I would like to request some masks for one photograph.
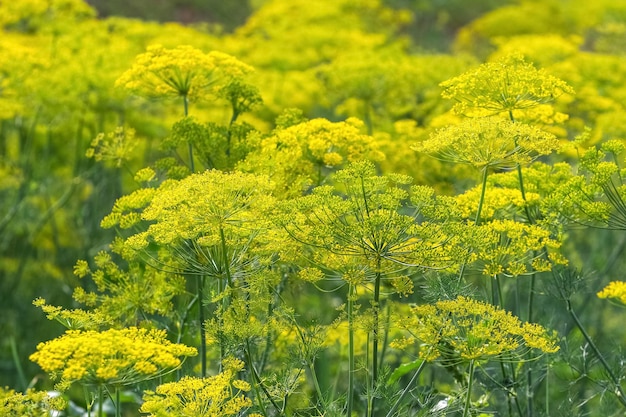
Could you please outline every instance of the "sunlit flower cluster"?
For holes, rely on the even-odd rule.
[[[554,100],[563,93],[573,94],[573,89],[563,81],[549,74],[544,69],[538,70],[531,64],[526,62],[521,55],[510,55],[498,61],[485,63],[474,70],[465,73],[441,84],[444,90],[441,96],[458,101],[453,108],[457,113],[472,116],[485,116],[507,112],[522,111]]]
[[[154,392],[146,391],[143,398],[144,402],[141,408],[141,412],[148,413],[150,417],[165,417],[174,415],[184,417],[241,416],[252,404],[251,400],[243,395],[252,388],[249,383],[235,378],[238,373],[244,369],[245,364],[238,359],[228,358],[223,361],[223,372],[209,378],[184,377],[176,382],[159,385]],[[257,413],[247,414],[251,417],[260,417]]]
[[[623,305],[626,305],[626,282],[620,281],[611,282],[597,294],[598,297],[607,299],[616,300]]]
[[[124,88],[137,95],[147,97],[165,97],[170,96],[186,98],[191,101],[205,98],[211,95],[215,95],[219,86],[232,78],[241,77],[252,72],[252,68],[229,55],[221,52],[213,51],[207,54],[191,46],[182,45],[172,49],[165,48],[161,45],[154,45],[149,47],[145,53],[138,55],[133,66],[118,78],[116,85]]]
[[[173,343],[167,340],[165,331],[143,329],[132,327],[123,329],[110,329],[102,332],[92,331],[69,330],[63,335],[55,339],[38,344],[36,352],[31,355],[30,359],[38,364],[55,379],[59,380],[59,388],[64,389],[74,382],[80,382],[87,385],[131,385],[140,381],[154,378],[178,368],[186,357],[197,355],[195,348]]]
[[[411,340],[420,345],[420,356],[427,361],[444,360],[453,364],[471,360],[491,360],[510,361],[521,358],[524,354],[533,349],[543,353],[552,353],[558,350],[554,336],[538,324],[524,323],[510,313],[490,304],[460,296],[456,299],[439,301],[434,304],[421,305],[411,308],[411,316],[402,320],[402,327],[409,331],[412,338],[397,341],[397,347],[406,347]]]
[[[543,131],[537,127],[513,122],[509,120],[495,117],[473,118],[466,119],[457,125],[451,125],[435,132],[429,139],[414,146],[415,150],[432,154],[444,160],[461,163],[466,163],[481,169],[486,167],[497,168],[509,168],[530,163],[537,157],[541,155],[548,155],[559,148],[559,142],[553,134]]]
[[[55,410],[60,410],[64,408],[64,400],[60,397],[52,398],[46,391],[37,391],[30,389],[23,393],[7,389],[0,388],[0,417],[41,417],[50,415],[54,415]]]
[[[343,122],[334,123],[320,118],[277,129],[269,136],[249,139],[257,141],[255,148],[241,165],[243,169],[267,174],[276,182],[278,191],[283,189],[288,196],[299,195],[309,186],[322,183],[329,169],[343,166],[347,163],[363,159],[379,161],[385,158],[374,138],[361,132],[364,124],[357,119],[350,118]]]

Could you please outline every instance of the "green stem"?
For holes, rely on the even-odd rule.
[[[206,332],[204,326],[204,307],[203,303],[204,295],[204,276],[200,275],[197,278],[197,294],[199,303],[198,304],[198,316],[200,328],[200,341],[201,347],[200,351],[201,357],[201,377],[206,377],[207,360],[206,356],[207,351],[206,344]]]
[[[92,400],[90,391],[87,388],[87,386],[83,385],[83,389],[85,398],[85,405],[87,412],[87,417],[91,417]]]
[[[610,366],[598,348],[589,335],[573,309],[569,298],[566,302],[567,310],[573,319],[576,325],[581,332],[586,341],[592,349],[607,373],[615,387],[616,392],[615,393],[618,399],[623,406],[626,407],[626,396],[619,381],[613,372]]]
[[[404,389],[401,394],[385,417],[391,417],[409,391],[415,381],[421,373],[427,361],[423,360],[419,366],[415,373],[407,385]]]
[[[351,417],[353,404],[354,382],[355,363],[354,352],[354,329],[353,316],[354,288],[353,284],[349,284],[347,308],[349,340],[349,358],[348,381],[347,404],[347,417]]]
[[[119,387],[116,386],[115,389],[115,395],[116,399],[115,401],[116,413],[116,417],[121,417],[121,406],[120,395],[120,391]]]
[[[28,385],[19,357],[16,344],[15,337],[11,336],[9,340],[10,344],[11,352],[13,360],[15,364],[18,375],[19,381],[22,386],[22,391],[26,392]]]
[[[267,411],[264,405],[259,391],[260,386],[268,399],[281,414],[282,416],[282,411],[274,401],[273,399],[265,389],[257,372],[252,359],[249,341],[250,340],[246,339],[245,351],[251,372],[253,380],[254,380],[252,386],[255,392],[255,397],[257,401],[259,408],[264,416],[267,417],[268,416]]]
[[[103,401],[104,403],[103,389],[101,385],[99,385],[98,388],[98,417],[103,417]]]
[[[471,393],[473,381],[474,373],[475,361],[471,359],[469,366],[468,374],[469,378],[468,382],[466,399],[463,413],[463,417],[467,417],[470,409],[471,401]]]
[[[191,142],[188,142],[188,150],[190,165],[190,169],[191,173],[195,173],[195,168],[193,150],[193,146]],[[184,95],[183,98],[184,109],[184,113],[185,119],[188,115],[189,111],[188,112],[189,103],[187,95]]]
[[[475,219],[475,224],[478,226],[480,223],[480,217],[482,210],[482,209],[484,202],[487,183],[488,167],[484,167],[483,169],[481,193],[478,207]]]
[[[368,409],[368,416],[370,417],[374,415],[375,401],[375,393],[378,381],[378,368],[379,364],[378,361],[379,315],[380,290],[382,275],[380,271],[381,265],[381,260],[378,256],[376,264],[376,272],[373,305],[373,326],[372,357],[372,378],[370,387],[370,403]]]

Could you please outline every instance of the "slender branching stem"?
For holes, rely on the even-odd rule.
[[[418,368],[415,372],[411,379],[402,392],[385,417],[391,417],[410,390],[414,383],[421,373],[426,363],[423,359]]]
[[[483,168],[482,177],[481,195],[480,196],[479,203],[475,219],[475,224],[478,226],[480,223],[480,218],[484,202],[487,184],[488,168],[487,166]]]
[[[572,307],[571,302],[568,298],[566,301],[567,310],[586,341],[604,368],[615,387],[615,393],[622,406],[626,407],[626,395],[618,379],[615,375],[612,369],[596,345],[593,341],[575,312]]]
[[[204,314],[204,289],[205,277],[202,275],[197,275],[197,286],[198,308],[198,317],[200,329],[200,340],[201,368],[201,377],[206,377],[207,359],[206,333],[205,329],[204,324],[205,319]]]
[[[353,321],[354,285],[349,283],[347,306],[349,342],[348,382],[347,403],[347,416],[350,417],[352,414],[354,391],[354,375],[355,369],[354,346],[354,323]]]

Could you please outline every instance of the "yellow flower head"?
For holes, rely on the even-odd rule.
[[[427,305],[417,306],[412,309],[413,315],[402,324],[414,337],[422,343],[421,356],[428,361],[441,360],[455,363],[472,360],[514,360],[532,349],[545,353],[557,352],[558,348],[553,335],[537,324],[523,323],[510,313],[492,305],[465,297],[461,296],[453,300],[446,300]],[[407,345],[404,339],[401,344]]]
[[[563,93],[573,94],[573,89],[563,81],[548,74],[543,70],[538,70],[531,64],[526,62],[521,55],[510,55],[500,60],[486,63],[473,70],[440,84],[444,90],[441,96],[458,101],[453,108],[456,113],[472,116],[483,116],[529,109],[544,103],[550,102]]]
[[[160,45],[154,45],[149,47],[145,53],[138,55],[132,67],[121,75],[116,81],[116,85],[124,88],[139,96],[150,97],[184,97],[192,101],[204,98],[215,93],[221,84],[222,80],[241,77],[253,71],[251,67],[224,53],[213,51],[207,54],[186,44],[172,49],[167,49]]]
[[[613,281],[608,284],[603,290],[597,293],[598,298],[604,298],[614,300],[616,300],[623,305],[626,305],[626,282],[618,281]]]
[[[443,160],[454,162],[470,164],[478,168],[490,167],[507,168],[515,167],[519,164],[527,164],[540,155],[547,155],[559,148],[559,143],[555,136],[536,127],[497,117],[485,117],[487,118],[467,119],[456,125],[452,125],[438,130],[426,141],[416,144],[412,149],[435,155]]]
[[[110,329],[102,332],[92,331],[69,330],[63,335],[53,340],[39,344],[35,353],[29,358],[38,364],[55,379],[60,379],[59,388],[64,389],[74,382],[97,385],[131,385],[141,381],[151,379],[178,368],[186,356],[194,356],[198,353],[195,348],[179,344],[174,344],[167,340],[165,331],[143,329],[132,327],[124,329]]]
[[[235,379],[236,374],[244,368],[244,363],[236,359],[228,358],[223,361],[224,371],[217,375],[206,378],[184,377],[179,381],[163,384],[157,387],[155,392],[147,391],[144,397],[144,402],[141,408],[142,412],[149,413],[150,417],[164,416],[168,415],[202,417],[225,416],[236,416],[252,405],[251,400],[242,394],[250,389],[250,384],[242,380]]]

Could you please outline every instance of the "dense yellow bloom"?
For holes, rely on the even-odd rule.
[[[611,282],[596,295],[600,298],[614,299],[620,302],[621,304],[626,305],[626,282],[618,281]]]
[[[492,305],[465,297],[460,296],[454,300],[439,301],[434,304],[412,307],[412,316],[400,321],[403,327],[421,344],[420,355],[427,361],[441,360],[453,365],[457,362],[473,360],[496,360],[505,361],[514,360],[532,349],[547,353],[557,352],[558,348],[554,336],[540,325],[522,322],[510,313]],[[407,346],[411,338],[398,341],[398,346]]]
[[[206,378],[183,377],[180,381],[163,384],[157,387],[155,392],[146,391],[143,398],[144,402],[141,408],[141,412],[148,413],[150,417],[167,417],[171,416],[184,417],[211,417],[238,416],[253,404],[243,393],[250,390],[250,384],[243,380],[235,379],[238,372],[244,370],[244,363],[238,359],[228,358],[223,361],[224,371],[214,376]]]
[[[46,391],[37,391],[30,389],[25,393],[14,392],[14,390],[4,389],[0,387],[0,417],[42,417],[50,415],[56,415],[54,410],[61,410],[65,408],[65,402],[61,397],[51,398]]]
[[[215,94],[218,88],[230,79],[241,77],[253,71],[252,67],[245,64],[225,53],[214,51],[207,54],[197,49],[187,45],[182,45],[172,49],[167,49],[160,45],[154,45],[149,47],[145,53],[138,55],[132,67],[120,76],[116,82],[116,86],[121,86],[135,94],[146,97],[163,97],[170,96],[187,98],[191,101],[202,99]]]
[[[573,93],[573,89],[563,81],[547,73],[543,70],[537,70],[533,65],[528,63],[519,55],[510,55],[502,60],[486,63],[473,70],[440,84],[444,89],[442,97],[457,100],[454,109],[457,113],[472,116],[484,116],[529,109],[544,103],[550,102],[563,93]]]
[[[511,168],[521,164],[527,164],[540,155],[547,155],[559,148],[559,143],[555,136],[536,127],[519,123],[514,123],[509,120],[497,117],[486,117],[488,118],[467,119],[456,125],[452,125],[437,131],[428,139],[415,145],[413,149],[423,152],[432,154],[444,160],[469,164],[478,168],[493,167]]]
[[[516,276],[528,274],[534,271],[550,271],[554,264],[566,265],[567,261],[558,251],[562,243],[550,237],[550,231],[535,225],[531,225],[510,220],[494,220],[479,226],[481,233],[476,233],[473,241],[469,244],[474,248],[472,258],[482,273],[488,276],[499,274],[510,276]],[[541,254],[544,249],[548,254],[548,259],[543,258]]]
[[[528,205],[537,204],[540,200],[540,195],[536,193],[525,192],[525,200],[518,189],[505,188],[497,187],[488,187],[485,191],[481,215],[482,219],[497,218],[511,218],[510,214],[522,213],[524,207]],[[470,219],[474,219],[481,193],[481,186],[477,186],[455,197],[455,200],[463,218]]]
[[[362,133],[363,123],[357,119],[351,117],[345,121],[334,123],[322,118],[307,121],[283,128],[279,128],[266,137],[253,137],[248,139],[256,142],[254,150],[250,152],[241,166],[244,170],[269,175],[277,185],[277,190],[289,196],[300,195],[308,186],[321,183],[328,170],[339,167],[351,162],[363,159],[378,161],[385,159],[374,137]]]
[[[131,385],[140,381],[154,378],[178,368],[186,357],[197,355],[197,349],[180,344],[174,344],[167,340],[165,330],[149,330],[133,327],[119,330],[111,329],[102,332],[92,331],[69,330],[63,335],[53,340],[39,344],[36,352],[29,357],[54,378],[59,380],[59,387],[64,389],[74,382],[81,382],[82,384]]]

